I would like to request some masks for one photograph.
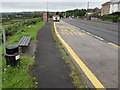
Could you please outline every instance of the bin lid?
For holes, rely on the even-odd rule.
[[[18,45],[7,45],[6,48],[9,49],[13,49],[18,48]]]

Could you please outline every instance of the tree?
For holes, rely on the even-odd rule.
[[[86,12],[86,10],[84,9],[79,10],[81,9],[73,9],[75,10],[70,10],[66,11],[67,17],[72,16],[76,16],[74,17],[81,16],[85,16]]]

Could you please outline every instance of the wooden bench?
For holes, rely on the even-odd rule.
[[[23,53],[24,53],[27,47],[28,45],[29,47],[31,36],[23,36],[19,42],[18,41],[18,46],[21,47]]]

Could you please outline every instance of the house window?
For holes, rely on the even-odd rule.
[[[108,11],[105,12],[108,14]]]

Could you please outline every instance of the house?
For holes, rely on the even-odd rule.
[[[110,11],[110,13],[119,12],[120,12],[120,0],[111,0]]]
[[[96,12],[100,12],[102,10],[100,9],[96,7],[97,8],[92,9],[88,9],[86,12],[87,16],[88,15],[92,14]]]
[[[102,3],[101,15],[101,16],[110,14],[110,8],[111,2],[107,2],[103,4]]]
[[[115,12],[120,12],[120,0],[110,0],[110,1],[103,4],[102,3],[101,16],[111,14]]]

